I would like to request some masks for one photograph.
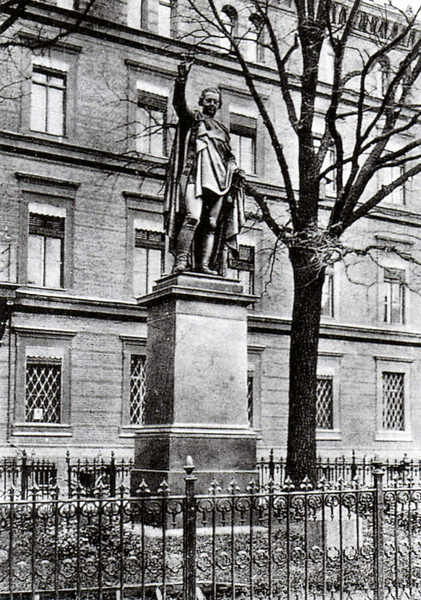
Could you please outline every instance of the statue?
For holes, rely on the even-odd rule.
[[[236,252],[238,235],[244,222],[244,193],[242,187],[244,174],[237,166],[231,150],[229,132],[225,126],[213,117],[222,104],[221,91],[216,88],[207,88],[202,91],[199,101],[202,110],[192,110],[186,105],[185,90],[191,64],[184,62],[178,65],[178,75],[175,82],[173,104],[179,119],[176,136],[170,159],[165,198],[165,223],[170,242],[170,251],[175,257],[173,272],[180,273],[188,270],[209,274],[222,274],[223,252],[226,245]]]

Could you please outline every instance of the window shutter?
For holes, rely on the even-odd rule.
[[[65,234],[65,219],[62,217],[33,213],[29,213],[29,234],[42,235],[47,237],[64,238]]]

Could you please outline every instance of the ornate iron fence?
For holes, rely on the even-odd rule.
[[[48,490],[57,484],[57,467],[55,463],[48,460],[29,458],[24,450],[20,457],[5,457],[0,460],[0,497],[4,497],[12,485],[16,489],[15,493],[24,500],[28,495],[28,490],[37,485],[40,494],[48,494]]]
[[[287,485],[281,489],[272,482],[262,489],[251,483],[247,490],[241,492],[233,481],[225,492],[214,481],[206,495],[197,495],[194,468],[191,462],[186,468],[184,495],[172,495],[164,482],[154,496],[143,481],[136,497],[129,497],[124,487],[117,490],[117,498],[104,494],[108,490],[100,483],[93,498],[82,497],[78,491],[75,498],[60,499],[58,488],[50,499],[39,497],[37,489],[32,490],[30,500],[17,500],[12,489],[8,501],[0,502],[0,596],[14,598],[126,599],[130,598],[240,600],[286,599],[291,600],[360,600],[419,599],[421,592],[421,489],[410,486],[383,489],[384,470],[374,464],[374,488],[360,488],[356,483],[346,489],[340,484],[334,488],[325,483],[321,489],[313,490],[305,481],[298,491]]]
[[[76,490],[79,490],[79,494],[86,496],[92,496],[94,491],[100,483],[112,497],[116,495],[116,490],[122,485],[129,486],[130,471],[134,468],[133,460],[124,460],[116,461],[114,453],[111,453],[110,461],[102,458],[94,459],[80,459],[72,460],[68,451],[66,456],[67,474],[67,493],[70,498],[76,494]]]
[[[318,479],[324,479],[329,482],[342,481],[351,482],[356,477],[361,485],[374,485],[373,468],[378,459],[364,457],[357,459],[353,450],[351,458],[343,456],[331,459],[319,457],[317,463]],[[393,485],[396,480],[400,480],[404,484],[410,481],[421,481],[421,460],[409,459],[405,454],[402,459],[387,459],[382,461],[385,472],[385,485]],[[258,462],[259,479],[261,484],[266,485],[271,478],[277,485],[283,485],[286,478],[286,458],[275,459],[274,453],[272,449],[268,458],[263,458]]]

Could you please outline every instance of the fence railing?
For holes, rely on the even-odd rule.
[[[68,451],[66,457],[67,479],[67,493],[69,497],[73,497],[78,489],[84,496],[92,496],[94,491],[99,484],[105,487],[111,496],[115,496],[118,488],[122,485],[129,486],[130,472],[134,466],[133,460],[116,460],[113,452],[110,459],[106,460],[102,458],[86,460],[79,459],[72,460]]]
[[[0,597],[27,598],[123,599],[127,598],[240,600],[276,599],[307,600],[419,599],[421,592],[421,488],[412,486],[383,488],[384,471],[379,463],[374,465],[374,488],[330,486],[325,481],[321,489],[314,490],[305,481],[298,490],[289,485],[281,489],[271,481],[264,489],[252,483],[246,490],[239,490],[234,480],[224,492],[214,480],[207,494],[197,494],[193,462],[187,461],[184,494],[172,495],[165,481],[154,496],[143,481],[136,497],[129,497],[124,487],[118,489],[116,498],[105,494],[105,487],[100,483],[93,498],[83,498],[78,491],[75,498],[60,499],[58,488],[51,499],[39,497],[37,489],[32,490],[28,500],[15,500],[13,489],[8,500],[0,503]]]
[[[378,458],[357,458],[353,450],[351,458],[343,456],[331,459],[319,457],[317,461],[317,472],[319,480],[324,479],[329,482],[333,482],[341,480],[349,482],[357,478],[362,485],[374,485],[374,479],[373,470]],[[402,459],[386,459],[382,461],[385,474],[385,485],[392,485],[397,479],[403,483],[411,481],[421,481],[421,459],[413,460],[404,455]],[[273,449],[271,450],[269,456],[258,461],[258,468],[260,483],[264,485],[271,479],[278,485],[283,485],[286,478],[286,458],[275,458]]]
[[[72,459],[67,451],[65,465],[61,465],[63,469],[59,478],[59,465],[53,461],[28,457],[24,450],[20,457],[5,457],[0,460],[0,497],[4,496],[6,492],[12,486],[16,489],[16,493],[22,499],[28,498],[28,491],[36,486],[41,494],[45,496],[50,494],[51,490],[60,483],[65,482],[64,486],[60,484],[60,492],[71,498],[78,491],[79,495],[92,496],[95,489],[100,483],[110,496],[115,496],[117,488],[123,485],[129,486],[130,472],[134,466],[132,460],[116,460],[113,452],[108,460],[102,458],[86,459]]]
[[[27,498],[29,489],[37,486],[41,494],[49,492],[47,491],[57,484],[57,467],[55,463],[48,460],[29,458],[24,450],[20,457],[5,457],[0,460],[0,497],[4,497],[7,491],[12,485],[23,499]]]

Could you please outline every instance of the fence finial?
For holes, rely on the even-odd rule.
[[[186,465],[185,463],[184,469],[187,475],[191,475],[195,468],[195,466],[192,458],[189,454],[186,459]]]

